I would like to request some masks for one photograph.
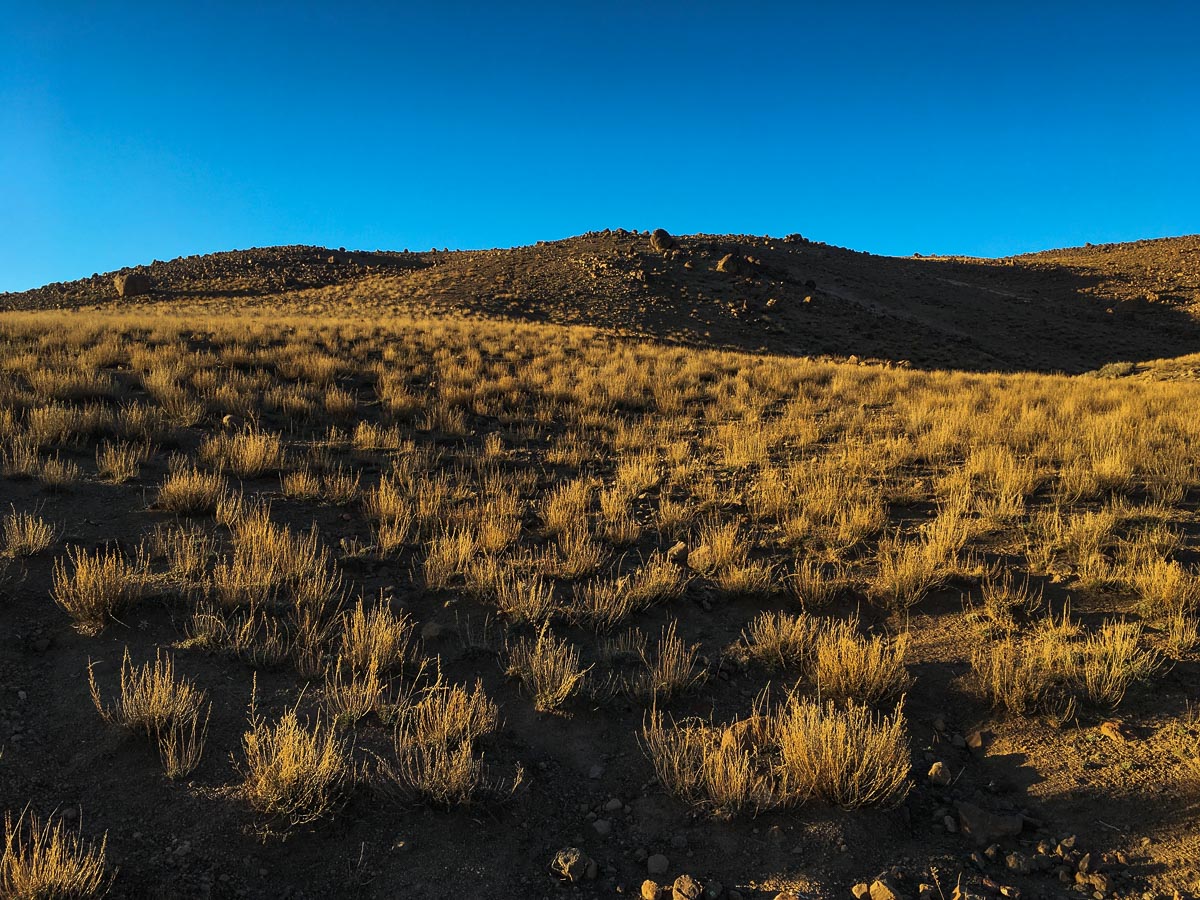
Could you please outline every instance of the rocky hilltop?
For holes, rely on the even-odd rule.
[[[1115,362],[1172,357],[1200,351],[1200,235],[1066,249],[998,259],[935,256],[881,257],[791,236],[689,235],[609,230],[524,247],[475,251],[369,252],[301,246],[262,248],[161,261],[19,293],[0,294],[1,309],[71,308],[114,304],[166,303],[324,312],[435,312],[591,325],[619,333],[682,343],[791,354],[884,359],[921,366],[986,370],[1088,371]],[[115,278],[133,275],[136,289],[119,298]]]

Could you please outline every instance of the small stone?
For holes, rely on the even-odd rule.
[[[669,232],[661,228],[653,230],[650,239],[651,248],[656,251],[661,252],[678,248],[678,242]]]
[[[618,798],[613,798],[606,802],[603,808],[607,812],[613,812],[620,811],[624,805],[623,801]]]
[[[701,900],[703,893],[703,887],[695,878],[688,874],[682,874],[677,877],[672,886],[672,900]]]
[[[1028,874],[1031,868],[1028,858],[1023,854],[1015,851],[1008,854],[1004,860],[1008,869],[1019,874]]]
[[[1109,893],[1113,888],[1113,882],[1110,875],[1102,873],[1094,873],[1089,876],[1090,884],[1098,891],[1105,893]]]
[[[589,771],[589,779],[594,780],[598,780],[604,776],[605,768],[601,765],[597,764],[592,766]]]
[[[677,541],[667,552],[667,559],[674,564],[681,565],[686,563],[688,556],[688,548],[686,543],[682,541]]]
[[[680,850],[686,849],[688,845],[688,840],[685,834],[676,834],[671,836],[670,843],[672,848]]]
[[[776,845],[782,844],[786,840],[786,835],[782,827],[778,825],[773,825],[766,831],[766,836],[767,840]]]
[[[890,877],[884,877],[875,880],[870,884],[869,894],[870,900],[902,900],[902,894]]]
[[[640,895],[644,900],[660,900],[663,896],[663,888],[657,882],[647,879],[641,884]]]
[[[944,717],[939,716],[933,720],[932,727],[933,725],[934,730],[940,733],[945,731],[947,727]]]
[[[988,742],[989,733],[983,730],[976,729],[969,733],[965,739],[967,748],[976,753],[980,753],[985,750]]]
[[[919,900],[934,900],[935,896],[935,888],[933,884],[921,883],[918,887],[918,896]]]
[[[1091,853],[1086,853],[1079,859],[1077,866],[1077,871],[1084,874],[1088,873],[1091,867]]]
[[[559,850],[556,854],[551,864],[551,870],[571,883],[581,882],[586,877],[589,866],[592,861],[583,851],[575,847],[570,847]]]
[[[865,900],[870,894],[870,885],[864,882],[860,882],[852,886],[851,891],[856,900]]]
[[[667,873],[669,866],[669,860],[664,854],[653,854],[647,858],[646,865],[648,874],[653,875],[661,875]]]
[[[723,886],[719,881],[711,880],[705,884],[704,893],[705,900],[720,900],[724,892]]]
[[[1119,721],[1110,720],[1102,723],[1099,727],[1101,734],[1120,745],[1129,742],[1129,734]]]
[[[949,769],[942,761],[935,761],[928,773],[929,781],[933,784],[939,786],[946,786],[950,785],[953,779]]]
[[[606,837],[610,835],[612,830],[612,826],[610,820],[604,819],[597,819],[591,823],[593,828],[599,836]]]
[[[957,820],[952,815],[946,815],[943,820],[944,827],[948,833],[958,833],[959,828]]]

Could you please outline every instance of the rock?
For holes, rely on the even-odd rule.
[[[243,417],[232,414],[227,414],[222,417],[221,424],[224,429],[229,430],[243,430],[246,426],[246,421]]]
[[[1089,877],[1090,884],[1099,892],[1108,893],[1113,890],[1114,884],[1111,876],[1103,873],[1092,873]]]
[[[990,732],[977,729],[969,733],[965,740],[966,747],[975,753],[981,753],[985,750],[990,738]]]
[[[624,805],[623,801],[618,798],[612,798],[606,802],[603,808],[607,812],[614,812],[622,810]]]
[[[921,883],[918,887],[918,896],[919,900],[933,900],[937,896],[935,892],[935,886],[927,883]]]
[[[658,228],[651,234],[650,241],[652,249],[659,252],[677,249],[679,245],[677,240],[665,229]]]
[[[680,874],[672,885],[672,900],[701,900],[703,893],[703,886],[689,874]]]
[[[1113,741],[1120,744],[1127,743],[1129,739],[1129,734],[1120,721],[1114,721],[1110,720],[1102,723],[1099,727],[1101,734]]]
[[[1079,860],[1077,864],[1077,871],[1084,874],[1088,874],[1091,868],[1091,854],[1086,852]]]
[[[686,543],[682,541],[678,541],[668,550],[666,555],[668,560],[677,565],[682,565],[686,564],[688,557],[688,548]]]
[[[612,826],[610,820],[604,819],[598,819],[592,822],[592,827],[600,837],[606,837],[610,835],[612,830]]]
[[[719,881],[711,880],[706,883],[704,890],[704,896],[705,900],[720,900],[724,892],[723,886]]]
[[[718,262],[716,267],[716,271],[729,274],[738,275],[743,275],[748,274],[752,271],[753,267],[752,263],[745,257],[739,254],[731,254],[724,255]]]
[[[770,720],[764,715],[752,715],[746,718],[736,721],[725,728],[722,736],[721,747],[722,751],[730,751],[747,752],[766,742],[769,736]]]
[[[946,815],[943,820],[944,827],[948,833],[957,833],[959,829],[957,820],[952,815]]]
[[[870,900],[903,900],[903,895],[890,877],[885,877],[877,879],[871,883],[869,891]]]
[[[960,827],[963,833],[973,838],[978,845],[988,845],[1001,838],[1008,837],[1015,837],[1020,834],[1023,826],[1023,817],[1016,813],[993,813],[970,803],[962,802],[957,805]]]
[[[856,900],[865,900],[870,894],[870,885],[864,882],[860,882],[852,886],[851,891]]]
[[[569,882],[576,883],[583,881],[588,875],[589,868],[595,867],[595,863],[581,850],[575,847],[569,847],[560,850],[556,853],[551,865],[551,870]]]
[[[657,882],[647,879],[641,884],[640,895],[644,900],[661,900],[664,892],[662,887]]]
[[[939,786],[949,786],[953,779],[949,769],[942,761],[935,761],[928,773],[929,781],[933,784]]]
[[[1030,860],[1023,854],[1015,851],[1008,854],[1005,859],[1005,863],[1008,869],[1019,874],[1028,874],[1031,869]]]
[[[605,770],[602,765],[597,764],[592,766],[589,770],[589,780],[598,780],[603,777]]]
[[[115,275],[113,281],[118,297],[122,298],[149,294],[153,288],[153,284],[149,276],[139,272],[131,272]]]
[[[647,872],[651,875],[661,875],[666,873],[669,867],[669,861],[665,855],[661,854],[653,854],[647,858],[646,862]]]

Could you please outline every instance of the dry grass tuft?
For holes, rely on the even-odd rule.
[[[4,824],[5,836],[3,854],[0,858],[0,896],[14,900],[56,900],[60,898],[98,898],[106,893],[113,876],[106,868],[107,833],[96,844],[85,841],[79,833],[68,830],[63,821],[47,821],[43,824],[33,812],[26,811],[14,822],[11,813],[6,812]]]
[[[141,550],[132,562],[115,550],[100,550],[92,554],[72,548],[67,551],[67,564],[61,558],[54,561],[52,599],[74,619],[76,629],[85,634],[96,634],[112,619],[139,601],[147,591],[149,580],[148,566]]]

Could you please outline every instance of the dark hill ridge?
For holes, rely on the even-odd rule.
[[[0,297],[0,309],[28,309],[150,303],[336,312],[452,313],[589,325],[621,333],[692,344],[798,354],[907,360],[916,365],[983,370],[1087,371],[1113,361],[1159,359],[1200,351],[1200,236],[1056,250],[1001,259],[954,257],[882,257],[790,237],[699,235],[678,237],[676,250],[653,250],[649,234],[617,229],[511,249],[475,251],[366,252],[295,246],[256,249],[182,258],[138,267],[155,285],[150,297],[118,301],[111,273]]]

